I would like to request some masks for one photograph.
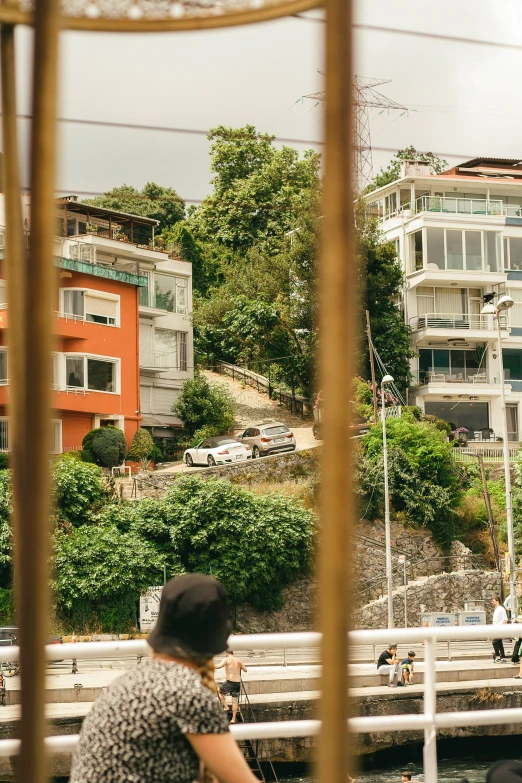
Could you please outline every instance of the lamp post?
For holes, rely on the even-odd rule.
[[[382,378],[381,385],[381,414],[383,434],[384,483],[385,497],[385,535],[386,557],[386,571],[388,614],[388,628],[394,628],[393,605],[393,592],[392,573],[391,550],[391,533],[390,524],[389,501],[388,467],[387,454],[386,420],[385,407],[385,385],[394,381],[392,375],[386,375]]]
[[[503,436],[503,453],[505,477],[506,516],[508,539],[509,561],[510,609],[512,618],[516,618],[518,614],[518,607],[516,589],[516,580],[512,502],[510,467],[509,458],[508,428],[506,410],[505,390],[502,346],[501,341],[501,328],[500,317],[501,313],[513,307],[514,301],[511,297],[504,295],[499,298],[496,305],[490,302],[484,305],[481,311],[482,315],[493,315],[496,319],[497,327],[500,376],[501,401]]]

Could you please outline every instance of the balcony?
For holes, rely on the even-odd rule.
[[[170,313],[175,312],[175,308],[173,302],[167,299],[164,294],[156,294],[148,288],[142,286],[139,290],[139,314],[144,316],[155,317],[167,316]]]
[[[180,370],[177,352],[173,352],[148,352],[140,355],[140,371],[144,374],[153,374],[165,372],[173,370]]]
[[[438,337],[445,337],[447,331],[452,332],[456,331],[465,332],[466,339],[495,337],[497,333],[496,324],[492,316],[478,314],[429,313],[409,318],[409,325],[415,340],[427,336]],[[508,328],[507,316],[500,316],[500,322],[501,330],[507,332]],[[419,332],[424,333],[419,336]]]
[[[457,400],[466,398],[491,397],[500,397],[501,393],[500,382],[500,377],[498,373],[484,371],[468,372],[455,370],[450,373],[436,368],[432,371],[418,370],[415,374],[410,386],[421,389],[424,396],[441,395],[453,397]],[[515,391],[510,380],[506,378],[505,390],[507,395]]]
[[[475,199],[454,197],[425,195],[419,197],[413,202],[406,203],[395,209],[384,212],[379,217],[384,221],[400,216],[410,219],[421,213],[432,213],[451,214],[463,216],[494,217],[522,217],[522,210],[520,206],[508,204],[500,200]],[[369,214],[375,214],[375,208],[369,204]]]

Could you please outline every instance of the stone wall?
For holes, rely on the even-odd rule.
[[[407,612],[408,626],[419,626],[421,612],[452,612],[464,609],[464,601],[473,600],[482,602],[487,613],[487,621],[490,622],[492,613],[491,598],[499,593],[500,579],[498,572],[490,572],[475,570],[469,570],[431,576],[422,581],[411,583],[407,589]],[[354,626],[359,629],[387,628],[387,597],[382,597],[357,610],[354,615]],[[404,587],[394,591],[393,600],[393,608],[395,625],[401,628],[404,624]]]
[[[280,481],[311,477],[317,475],[319,452],[317,447],[304,450],[284,453],[242,463],[219,466],[198,470],[173,473],[154,472],[147,475],[138,475],[136,479],[139,498],[148,497],[161,498],[170,485],[180,478],[189,475],[196,475],[202,480],[208,480],[212,478],[227,479],[233,482],[247,485],[259,481],[268,481],[275,480]]]
[[[293,584],[283,590],[284,605],[280,611],[259,611],[247,604],[238,606],[236,618],[237,630],[242,633],[258,633],[307,631],[316,629],[315,614],[317,595],[317,583],[312,576],[298,578]]]

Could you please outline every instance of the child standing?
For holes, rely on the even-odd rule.
[[[408,657],[401,662],[402,675],[404,684],[413,684],[414,670],[414,661],[416,653],[413,651],[408,652]]]

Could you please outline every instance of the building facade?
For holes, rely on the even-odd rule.
[[[405,277],[401,306],[411,334],[411,345],[417,355],[411,366],[413,379],[409,394],[409,403],[420,407],[425,413],[439,416],[454,426],[468,429],[471,441],[498,441],[502,434],[499,350],[496,322],[492,316],[481,314],[485,294],[510,295],[516,304],[501,317],[501,329],[509,440],[519,442],[522,421],[522,161],[515,160],[477,158],[434,176],[426,165],[409,162],[403,163],[400,180],[366,195],[369,213],[377,216],[385,239],[394,243]]]
[[[158,221],[81,204],[74,197],[58,201],[55,248],[56,284],[53,319],[55,342],[52,358],[52,449],[53,453],[80,448],[84,435],[92,428],[111,424],[123,430],[129,444],[140,425],[149,428],[154,434],[169,437],[180,423],[171,410],[182,383],[193,374],[193,344],[190,317],[192,296],[190,264],[171,257],[156,244],[153,234]],[[9,450],[8,402],[9,398],[9,316],[5,280],[1,274],[0,285],[0,450]],[[30,202],[24,197],[25,228],[30,231]],[[3,235],[0,229],[0,243],[3,248]]]

